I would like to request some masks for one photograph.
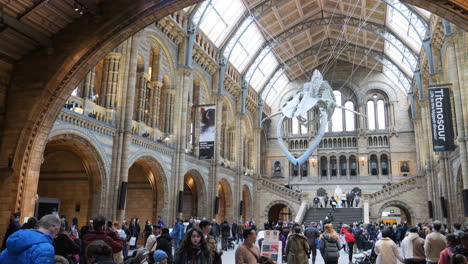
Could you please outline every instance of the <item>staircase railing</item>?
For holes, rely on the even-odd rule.
[[[298,223],[302,223],[304,219],[306,213],[308,209],[308,203],[304,201],[303,200],[296,216],[294,221]]]
[[[279,195],[284,198],[286,198],[292,202],[296,203],[300,203],[302,198],[302,194],[295,191],[263,178],[261,178],[261,183],[263,187],[264,188],[269,190]]]
[[[423,176],[415,176],[413,177],[398,183],[392,185],[374,193],[367,195],[366,195],[368,199],[371,204],[380,202],[386,199],[391,198],[399,194],[407,192],[411,190],[422,186],[423,184]]]

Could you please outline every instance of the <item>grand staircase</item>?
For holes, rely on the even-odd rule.
[[[335,227],[341,222],[345,224],[349,224],[363,220],[363,213],[362,208],[337,208],[335,212],[332,211],[332,215],[334,216],[333,222],[332,222]],[[311,222],[315,222],[319,223],[320,221],[325,219],[325,218],[332,209],[330,208],[311,208],[307,210],[307,211],[304,217],[303,222],[306,224],[310,224]]]
[[[423,176],[414,176],[408,179],[392,185],[386,188],[371,194],[364,195],[364,199],[369,200],[370,204],[376,204],[388,200],[392,199],[397,199],[399,195],[401,195],[407,192],[410,192],[424,185]]]

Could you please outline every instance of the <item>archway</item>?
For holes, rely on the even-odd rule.
[[[206,193],[205,187],[201,175],[197,172],[199,171],[191,170],[184,175],[183,203],[182,210],[182,216],[184,219],[193,216],[198,216],[200,217],[207,216],[207,203],[205,195]]]
[[[411,207],[409,207],[406,203],[399,201],[389,201],[381,206],[378,215],[381,220],[386,223],[392,223],[390,224],[396,223],[407,222],[410,226],[415,215],[415,214]]]
[[[228,182],[224,179],[222,179],[218,184],[218,196],[219,200],[217,216],[217,222],[220,223],[225,219],[226,219],[230,222],[232,219],[234,214],[233,213],[233,208],[232,206],[233,200],[231,188]]]
[[[252,199],[250,190],[248,186],[247,185],[243,185],[242,196],[243,206],[242,210],[242,214],[241,218],[245,223],[245,221],[249,221],[252,216]]]
[[[36,208],[34,214],[37,218],[55,211],[61,215],[66,215],[70,222],[72,218],[76,217],[80,225],[85,224],[88,219],[100,214],[104,214],[105,202],[102,184],[102,179],[106,174],[101,156],[87,140],[76,135],[57,135],[47,143],[44,153],[44,161],[40,169],[37,186],[28,185],[25,191],[32,191],[37,187],[37,195]]]
[[[166,180],[161,166],[154,160],[148,157],[143,157],[134,162],[132,166],[130,167],[128,177],[128,187],[125,211],[126,219],[139,218],[143,221],[149,220],[154,223],[158,215],[163,217],[167,216],[167,212],[166,199],[167,195]]]

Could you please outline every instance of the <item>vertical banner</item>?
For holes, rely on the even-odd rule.
[[[453,129],[451,108],[450,97],[450,92],[449,88],[429,88],[430,111],[431,115],[433,150],[434,152],[447,151],[452,151],[455,149],[454,138],[454,133]]]
[[[216,108],[213,104],[213,106],[205,106],[199,107],[200,127],[199,155],[199,159],[213,159],[214,155],[214,144],[216,131],[215,126],[215,112]]]

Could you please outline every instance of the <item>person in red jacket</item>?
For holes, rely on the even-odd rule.
[[[122,251],[123,247],[123,241],[116,232],[108,229],[106,223],[106,217],[99,216],[93,219],[93,230],[83,236],[83,249],[85,250],[89,244],[91,244],[93,241],[100,240],[104,241],[106,244],[112,248],[112,252],[115,253]]]
[[[345,238],[346,244],[347,242],[349,257],[349,263],[352,264],[352,260],[353,250],[354,244],[356,240],[355,237],[352,232],[352,228],[351,227],[347,227],[349,228],[344,230]]]

